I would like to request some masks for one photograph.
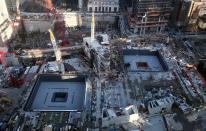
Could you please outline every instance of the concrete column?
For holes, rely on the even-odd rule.
[[[160,29],[160,34],[165,28],[165,26],[161,26]]]
[[[156,33],[162,32],[161,31],[161,25],[158,23],[159,27],[158,25]],[[159,17],[159,21],[157,22],[160,22],[161,21],[161,17]]]
[[[83,1],[82,0],[78,0],[78,7],[81,9],[83,5]]]
[[[157,26],[156,31],[156,33],[159,33],[159,26]]]

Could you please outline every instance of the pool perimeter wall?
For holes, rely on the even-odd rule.
[[[158,59],[163,69],[164,72],[165,70],[165,72],[169,70],[168,66],[165,60],[164,59],[164,58],[158,50],[152,51],[154,50],[150,50],[142,49],[144,50],[138,49],[140,50],[134,49],[126,49],[124,50],[123,51],[123,56],[128,55],[143,55],[156,56]],[[156,71],[149,71],[152,72],[158,72]]]
[[[74,77],[70,75],[64,74],[65,75],[57,74],[39,74],[37,77],[36,81],[33,87],[32,86],[32,90],[25,105],[23,109],[25,110],[23,111],[32,111],[31,107],[32,107],[33,100],[34,100],[40,86],[41,82],[68,82],[84,82],[86,87],[86,76],[82,75],[83,76],[78,76]]]

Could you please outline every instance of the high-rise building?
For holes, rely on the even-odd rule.
[[[9,17],[8,11],[6,5],[5,1],[7,0],[1,0],[0,16],[0,46],[5,46],[4,44],[11,38],[13,31],[12,23]]]
[[[172,2],[169,0],[135,0],[133,4],[133,12],[130,12],[128,16],[128,23],[130,28],[133,32],[138,34],[141,35],[152,32],[152,33],[156,32],[158,33],[164,31],[165,27],[168,25],[169,20],[172,9]]]
[[[174,11],[172,17],[172,23],[179,28],[184,30],[191,31],[196,31],[200,29],[205,29],[206,27],[206,20],[205,22],[206,16],[206,0],[176,0],[174,6]]]
[[[191,1],[187,0],[177,0],[175,1],[174,2],[174,7],[171,18],[171,24],[174,26],[180,27],[188,25],[187,24],[188,18],[188,14],[190,9],[191,3]]]
[[[90,22],[91,24],[91,19],[92,13],[90,12],[95,12],[95,27],[96,31],[100,31],[111,30],[111,28],[116,28],[116,24],[118,20],[117,19],[119,11],[119,0],[88,0],[87,7],[87,11],[88,17],[84,17],[83,24],[85,25],[89,25]]]
[[[206,16],[206,0],[193,0],[191,3],[190,9],[188,15],[188,25],[187,30],[192,31],[197,31],[202,29],[206,29],[206,20],[205,22]]]
[[[7,10],[8,8],[9,14],[13,15],[11,14],[15,14],[20,13],[19,8],[19,6],[20,2],[19,4],[20,0],[6,0]]]
[[[93,11],[98,12],[110,12],[110,13],[114,12],[118,12],[119,10],[119,0],[90,0],[88,1],[88,5],[87,8],[88,6],[88,11],[91,12]]]
[[[59,8],[64,7],[68,9],[75,10],[81,9],[83,5],[83,0],[52,0],[54,5],[55,6],[56,6],[60,5],[61,7]]]
[[[80,9],[83,8],[83,0],[78,0],[78,5]]]

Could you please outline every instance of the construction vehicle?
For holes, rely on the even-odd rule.
[[[193,68],[196,67],[192,64],[186,64],[186,67],[189,68]]]
[[[15,77],[17,76],[10,75],[9,78],[9,85],[13,87],[18,87],[19,88],[22,84],[23,86],[24,81],[22,79]]]
[[[12,105],[13,101],[12,103],[12,100],[7,97],[1,97],[0,99],[0,103],[2,103]]]
[[[22,68],[16,68],[12,69],[9,75],[9,81],[8,81],[10,86],[16,87],[20,87],[24,82],[24,81],[25,80],[21,79],[21,75],[23,74],[25,70]]]

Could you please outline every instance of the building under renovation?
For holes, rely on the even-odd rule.
[[[133,12],[130,12],[128,16],[128,25],[131,31],[140,35],[144,35],[146,33],[152,32],[161,33],[165,28],[168,24],[172,8],[172,4],[170,0],[136,0],[133,5],[134,7]]]

